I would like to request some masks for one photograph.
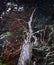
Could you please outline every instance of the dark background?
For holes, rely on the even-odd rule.
[[[20,5],[22,4],[27,5],[33,7],[31,6],[35,6],[37,9],[37,15],[40,19],[42,16],[43,19],[54,23],[54,0],[0,0],[0,15],[1,15],[3,11],[4,11],[6,7],[6,3],[9,2],[13,2],[17,4],[21,4]]]

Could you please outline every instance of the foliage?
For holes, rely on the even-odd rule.
[[[9,65],[5,63],[4,62],[3,64],[1,59],[0,61],[0,65]]]
[[[54,23],[53,25],[49,25],[50,28],[54,28]]]

